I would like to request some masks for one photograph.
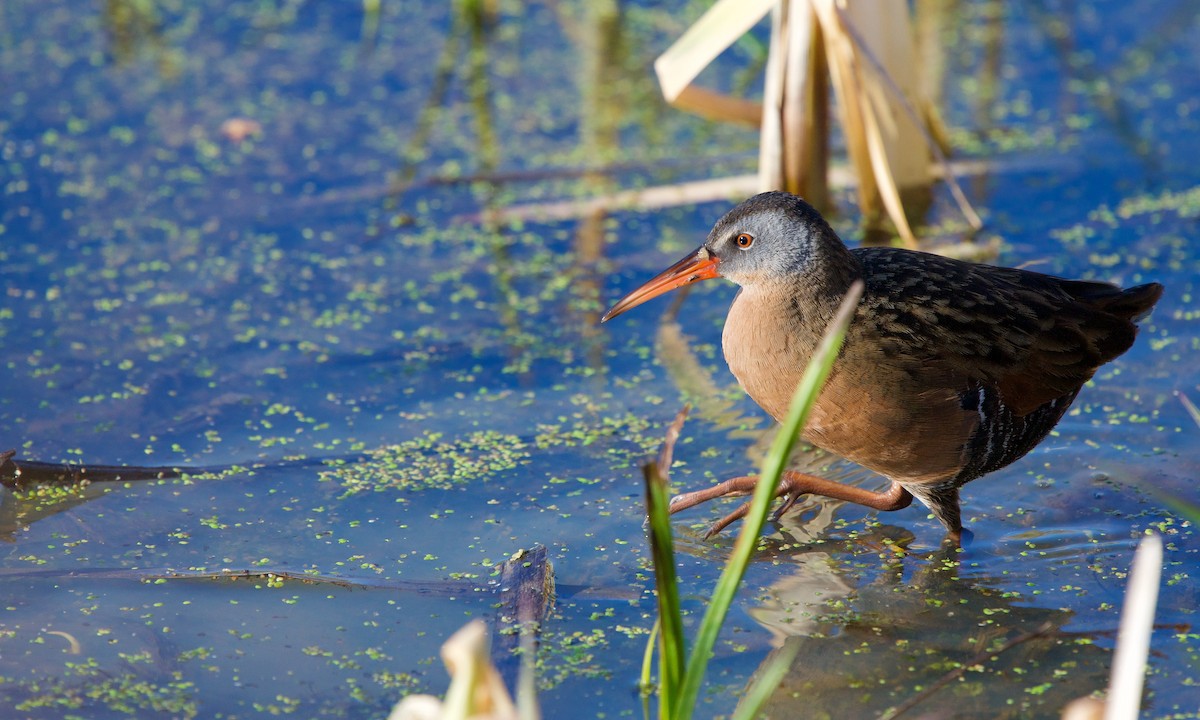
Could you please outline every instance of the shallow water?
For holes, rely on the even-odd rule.
[[[174,2],[143,5],[11,2],[0,7],[0,83],[9,98],[0,111],[0,358],[7,375],[0,403],[0,447],[42,464],[186,468],[187,478],[93,484],[72,493],[3,494],[0,689],[18,717],[245,717],[290,711],[302,716],[382,717],[405,692],[444,692],[438,645],[471,617],[496,618],[495,567],[520,548],[548,545],[560,591],[543,636],[542,703],[547,718],[640,716],[636,680],[654,609],[638,469],[684,401],[697,406],[677,449],[674,481],[689,488],[753,469],[770,426],[725,370],[718,344],[731,286],[697,286],[671,324],[664,300],[598,326],[606,304],[697,245],[729,203],[500,226],[479,221],[480,210],[751,171],[757,155],[754,132],[710,124],[662,105],[648,67],[699,9],[630,5],[618,17],[593,4],[506,5],[484,23],[386,1],[374,34],[355,4]],[[964,511],[975,540],[951,562],[935,521],[917,508],[882,517],[862,509],[809,502],[771,530],[718,646],[700,716],[726,715],[767,653],[785,641],[803,644],[771,716],[870,717],[907,700],[960,663],[979,665],[911,711],[963,717],[1055,717],[1065,701],[1104,687],[1131,550],[1144,532],[1161,532],[1168,545],[1145,714],[1192,718],[1199,711],[1194,524],[1164,505],[1164,494],[1195,502],[1200,431],[1173,393],[1200,398],[1194,240],[1200,211],[1200,9],[1178,2],[1051,4],[945,3],[943,114],[961,154],[988,162],[964,187],[989,220],[981,239],[1003,240],[999,263],[1132,284],[1157,279],[1168,291],[1132,351],[1097,374],[1053,436],[1023,461],[965,488]],[[676,518],[680,572],[691,629],[732,540],[699,539],[716,506]],[[361,581],[357,587],[249,580],[138,580],[164,571],[269,569]],[[755,46],[739,45],[702,81],[723,88],[758,87]],[[961,240],[961,220],[943,187],[925,218],[935,245]],[[804,458],[837,479],[877,486],[881,481],[836,459]],[[221,134],[222,122],[251,117],[262,131],[239,141]],[[846,190],[834,225],[853,241],[858,223]],[[1051,623],[1055,631],[1020,642],[991,660],[986,652]]]

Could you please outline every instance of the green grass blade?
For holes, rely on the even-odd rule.
[[[1146,488],[1149,494],[1176,514],[1194,523],[1200,523],[1200,506],[1175,495],[1153,488]],[[1189,398],[1186,394],[1176,391],[1176,395],[1199,428],[1200,426],[1200,410]]]
[[[658,636],[660,625],[660,621],[656,618],[647,639],[646,647],[644,651],[641,675],[640,678],[640,686],[644,693],[653,686],[652,669],[654,650],[657,645]]]
[[[746,692],[732,715],[730,720],[752,720],[757,717],[761,709],[780,684],[791,666],[800,648],[800,643],[794,642],[784,644],[769,661]]]
[[[1200,524],[1200,506],[1176,496],[1159,491],[1153,491],[1150,494],[1176,514],[1194,523]]]
[[[767,456],[746,517],[730,558],[718,582],[698,632],[673,709],[672,720],[688,720],[693,712],[709,659],[719,633],[758,541],[774,496],[775,490],[802,427],[839,351],[846,331],[862,293],[863,285],[857,280],[848,292],[803,375],[786,416]]]
[[[667,717],[665,710],[673,706],[679,689],[684,666],[685,650],[678,588],[669,515],[669,499],[666,481],[656,463],[648,463],[644,468],[652,558],[654,566],[660,625],[659,695],[660,717]]]

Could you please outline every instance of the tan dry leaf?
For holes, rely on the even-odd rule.
[[[654,66],[664,96],[668,102],[673,102],[688,85],[722,52],[753,27],[776,4],[776,0],[720,0],[707,11],[665,52],[656,59]]]

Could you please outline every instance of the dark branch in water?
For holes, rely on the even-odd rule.
[[[537,545],[530,549],[520,551],[507,560],[501,568],[500,601],[495,624],[499,629],[492,650],[493,661],[508,687],[517,687],[522,659],[535,657],[542,624],[553,606],[555,597],[555,584],[552,566],[548,559],[545,546]]]
[[[140,481],[177,478],[185,471],[175,467],[151,467],[96,465],[79,465],[24,461],[16,462],[16,450],[0,452],[0,484],[14,490],[22,490],[36,485],[65,486],[84,484],[91,482]]]
[[[383,579],[307,573],[281,569],[259,568],[250,569],[180,570],[169,568],[89,568],[55,569],[0,568],[0,580],[43,578],[66,580],[106,579],[145,582],[164,580],[209,580],[240,581],[283,580],[315,585],[332,585],[348,589],[386,590],[440,597],[476,595],[482,592],[496,592],[501,596],[501,615],[522,621],[541,622],[552,605],[554,584],[544,546],[538,545],[531,549],[518,552],[502,566],[502,578],[518,578],[518,585],[506,584],[504,579],[499,583],[480,583],[463,580],[438,580],[420,581]],[[531,579],[541,584],[536,587],[530,584]],[[539,568],[543,569],[546,577],[540,577]],[[574,587],[571,594],[580,590]]]
[[[953,670],[947,673],[920,692],[890,711],[880,716],[879,720],[893,720],[919,704],[950,683],[963,675],[970,669],[995,658],[1001,654],[1031,640],[1057,632],[1058,626],[1051,622],[1047,621],[1034,630],[1019,635],[1009,640],[998,648],[985,650]]]

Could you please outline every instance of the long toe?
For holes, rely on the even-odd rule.
[[[757,482],[757,477],[751,476],[743,476],[724,481],[710,488],[684,493],[673,497],[669,504],[669,512],[673,514],[720,497],[744,495],[752,492]]]
[[[745,517],[749,510],[751,503],[747,501],[733,511],[711,525],[707,530],[704,536],[706,540],[711,538],[719,533],[731,524]]]
[[[771,515],[771,519],[773,522],[777,521],[789,510],[797,503],[804,493],[785,490],[784,501]]]

